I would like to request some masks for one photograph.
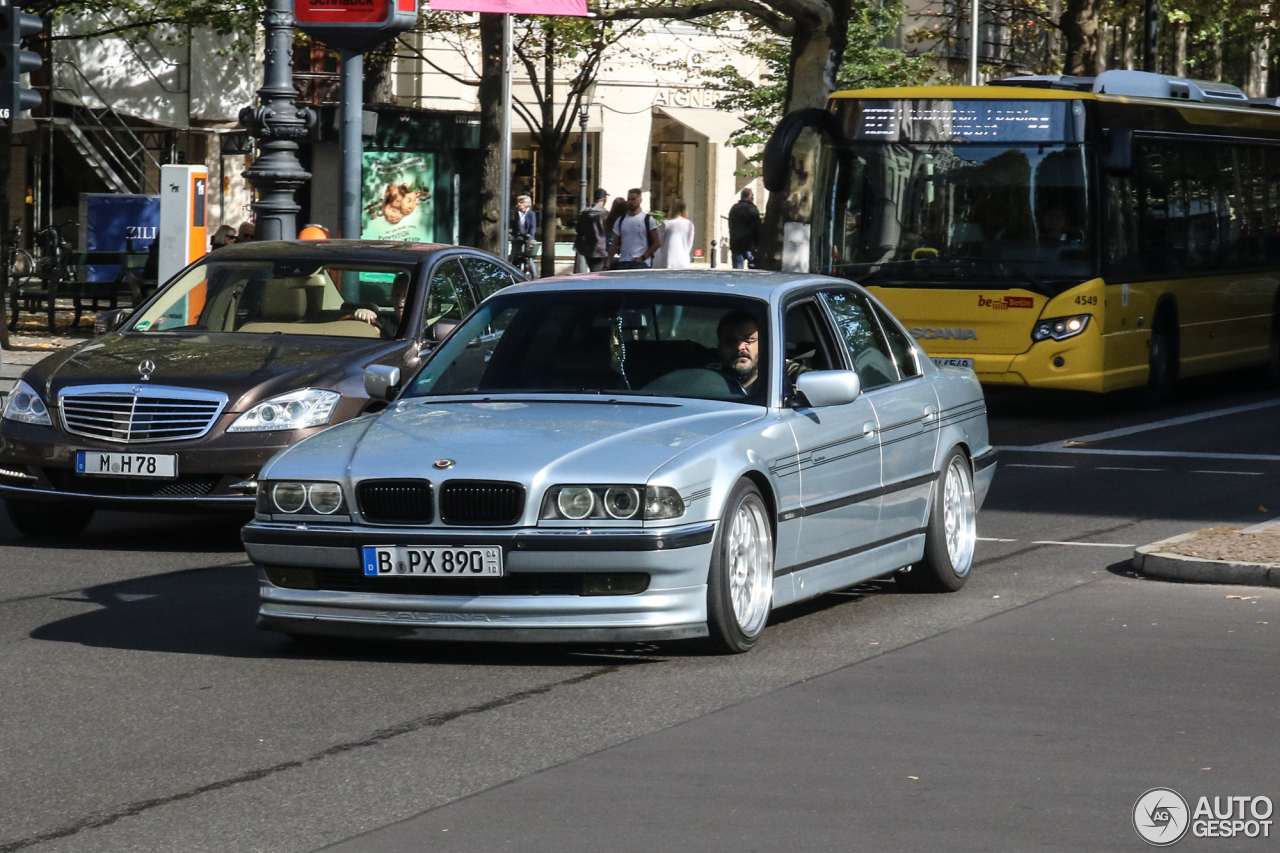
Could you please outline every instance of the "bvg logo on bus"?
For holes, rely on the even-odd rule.
[[[1030,297],[1005,296],[1001,299],[988,298],[982,295],[978,295],[978,306],[992,308],[996,310],[1006,310],[1012,308],[1021,308],[1030,309],[1034,308],[1034,299]]]
[[[910,331],[914,338],[930,340],[941,339],[964,340],[968,339],[977,340],[976,330],[972,328],[916,327],[912,327]]]

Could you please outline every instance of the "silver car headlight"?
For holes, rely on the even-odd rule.
[[[540,517],[544,520],[573,521],[608,520],[626,521],[655,520],[676,518],[684,514],[685,507],[676,489],[666,486],[621,485],[564,485],[551,487],[544,497]]]
[[[261,482],[257,491],[256,510],[260,515],[307,515],[336,516],[335,520],[348,520],[349,516],[341,486],[334,482],[324,482],[280,480]]]
[[[5,419],[31,424],[47,426],[52,426],[49,410],[46,405],[33,388],[26,381],[18,380],[12,389],[8,397],[3,414]]]
[[[341,397],[339,393],[322,389],[308,388],[272,397],[253,406],[242,414],[228,427],[227,432],[255,432],[300,429],[326,425],[329,421]]]
[[[1087,327],[1092,315],[1085,314],[1057,318],[1043,319],[1036,323],[1032,332],[1033,341],[1038,342],[1051,338],[1058,341],[1073,337],[1082,333]]]

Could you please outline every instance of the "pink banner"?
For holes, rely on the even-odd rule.
[[[430,0],[429,5],[431,11],[454,11],[556,16],[588,16],[586,0]]]

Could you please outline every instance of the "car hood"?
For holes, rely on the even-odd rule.
[[[139,366],[145,359],[154,362],[149,384],[207,389],[226,393],[230,400],[228,411],[237,411],[265,396],[307,386],[330,387],[344,375],[404,343],[354,338],[215,333],[186,335],[122,334],[106,335],[43,360],[23,377],[53,400],[65,387],[90,384],[136,384],[143,381]]]
[[[445,479],[486,479],[516,481],[534,488],[555,483],[646,483],[651,474],[676,456],[711,437],[763,417],[766,410],[757,406],[696,400],[650,402],[583,401],[579,399],[489,400],[476,398],[461,400],[418,400],[402,402],[363,424],[350,424],[321,433],[280,456],[265,477],[339,476],[329,465],[341,460],[352,478],[420,477],[439,482]],[[434,465],[444,459],[453,463],[442,470]]]

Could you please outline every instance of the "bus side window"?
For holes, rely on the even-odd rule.
[[[1142,264],[1139,235],[1138,201],[1133,179],[1129,176],[1109,176],[1106,180],[1106,255],[1110,274],[1132,274],[1140,272]]]

